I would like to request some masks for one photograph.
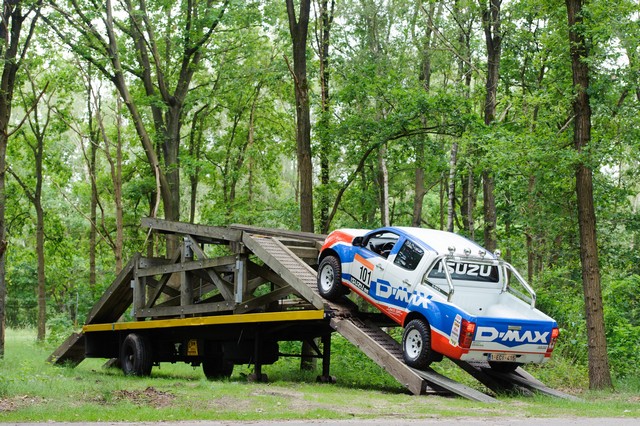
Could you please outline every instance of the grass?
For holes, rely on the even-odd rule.
[[[549,382],[564,384],[565,390],[579,394],[583,402],[573,402],[540,396],[530,397],[499,396],[503,404],[482,404],[461,399],[436,396],[411,396],[390,376],[341,339],[335,340],[332,373],[339,378],[336,385],[314,383],[316,373],[300,373],[297,359],[285,358],[263,369],[270,377],[269,384],[247,383],[245,376],[252,372],[247,366],[237,366],[231,379],[223,381],[207,381],[200,369],[183,364],[162,364],[160,368],[155,367],[150,378],[125,377],[119,370],[102,369],[103,360],[88,359],[75,368],[50,366],[43,362],[53,348],[36,344],[34,332],[27,330],[8,330],[4,357],[0,362],[0,422],[93,421],[140,421],[306,419],[337,419],[390,417],[411,419],[472,417],[640,417],[640,380],[634,378],[618,384],[616,392],[588,392],[581,390],[583,378],[567,381],[567,375],[582,374],[575,366],[560,360],[533,373]],[[437,368],[458,380],[469,380],[460,370],[442,362]]]

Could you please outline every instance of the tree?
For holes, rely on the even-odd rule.
[[[320,148],[319,152],[320,162],[320,178],[321,182],[320,211],[321,233],[328,233],[329,229],[329,214],[330,198],[329,194],[330,172],[330,161],[332,148],[328,132],[330,117],[330,38],[334,15],[335,5],[335,0],[317,0],[320,18],[317,21],[316,39],[317,41],[317,53],[319,58],[320,68],[319,76],[320,82],[320,106],[321,112],[320,119],[317,126],[319,131]]]
[[[300,226],[302,231],[309,232],[314,232],[313,200],[313,178],[311,144],[311,129],[309,91],[307,72],[306,50],[310,9],[310,0],[301,0],[297,18],[293,0],[286,0],[289,27],[293,49],[293,67],[291,71],[294,81],[296,105],[296,115],[297,123],[296,127],[297,157],[300,190]]]
[[[188,1],[180,7],[186,11],[178,15],[177,20],[172,7],[157,5],[157,10],[148,10],[146,2],[140,1],[136,4],[130,0],[124,1],[122,13],[115,13],[111,0],[107,0],[103,9],[84,5],[75,1],[70,9],[64,8],[61,2],[52,2],[60,17],[45,17],[46,22],[74,52],[90,63],[114,84],[130,113],[153,174],[157,175],[166,220],[180,220],[180,177],[179,156],[182,122],[184,118],[187,99],[195,73],[201,69],[200,64],[206,49],[230,2],[224,1],[215,9],[213,0]],[[137,88],[130,83],[129,76],[133,76],[143,88],[146,99],[136,99],[133,92]],[[153,132],[148,128],[143,111],[147,105],[150,110],[153,126]],[[95,26],[91,18],[96,12],[102,21],[102,26]],[[136,55],[130,55],[128,44],[122,40],[126,36]],[[161,157],[164,161],[164,168],[160,161]],[[162,17],[159,21],[153,17]]]
[[[11,116],[14,91],[18,71],[22,65],[37,24],[40,15],[41,1],[32,2],[9,0],[4,0],[1,13],[0,28],[0,56],[2,60],[2,74],[0,80],[0,246],[6,245],[5,208],[6,204],[5,183],[7,166],[6,161],[7,144],[10,136],[9,125]],[[4,357],[6,283],[5,276],[6,249],[1,249],[0,254],[0,358]],[[23,26],[26,22],[26,36],[23,32]]]
[[[499,71],[502,46],[501,11],[502,0],[489,0],[489,6],[483,0],[479,0],[482,14],[482,24],[485,35],[487,54],[487,73],[485,89],[486,89],[484,112],[484,119],[485,125],[489,126],[494,122],[496,113],[497,93],[499,78]],[[489,170],[482,170],[483,186],[484,236],[484,245],[487,250],[494,251],[497,245],[496,238],[496,223],[495,185],[493,173]]]
[[[45,111],[41,111],[39,99],[47,92],[48,82],[38,95],[38,83],[33,75],[27,69],[28,83],[27,94],[21,93],[25,110],[31,109],[33,111],[26,118],[32,135],[32,139],[24,134],[27,132],[20,131],[22,141],[31,149],[33,156],[33,177],[35,181],[33,188],[12,169],[8,169],[17,181],[32,204],[36,212],[36,238],[37,272],[38,315],[37,324],[37,341],[44,341],[46,334],[46,290],[45,267],[45,249],[44,210],[42,200],[43,181],[44,181],[43,165],[45,146],[45,141],[51,122],[52,107],[51,102],[53,94],[51,93],[44,99]]]
[[[575,171],[580,239],[580,253],[587,329],[590,389],[609,389],[612,385],[608,360],[598,254],[596,220],[593,187],[593,173],[588,162],[582,156]],[[584,0],[566,0],[568,18],[570,51],[574,89],[576,93],[573,99],[574,127],[573,141],[575,150],[583,156],[588,156],[587,150],[591,140],[591,108],[589,95],[590,81],[588,60],[590,55],[584,25]]]

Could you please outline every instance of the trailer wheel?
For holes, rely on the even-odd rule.
[[[402,341],[403,357],[406,364],[411,367],[418,369],[425,369],[429,366],[433,359],[430,341],[430,328],[427,322],[421,319],[412,319],[404,329]]]
[[[150,376],[152,368],[151,346],[147,337],[134,333],[127,335],[122,344],[120,352],[120,361],[122,369],[125,375],[142,376]]]
[[[324,258],[319,265],[317,277],[317,286],[319,294],[326,299],[334,301],[347,293],[347,289],[341,284],[341,263],[337,257],[329,255]]]
[[[521,365],[520,363],[512,362],[491,362],[490,360],[489,364],[492,370],[501,373],[510,373],[514,371]]]
[[[207,358],[203,359],[202,364],[203,373],[208,380],[217,380],[226,378],[230,377],[233,371],[234,365],[232,362],[225,360],[221,357],[217,358]]]

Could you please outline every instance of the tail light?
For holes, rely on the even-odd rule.
[[[475,332],[476,324],[465,319],[463,319],[461,323],[461,329],[459,339],[459,346],[466,349],[470,348],[471,344],[473,340],[473,336]]]
[[[553,329],[551,333],[551,337],[549,345],[547,349],[547,356],[551,356],[550,355],[554,348],[558,337],[559,337],[559,330],[557,327]]]

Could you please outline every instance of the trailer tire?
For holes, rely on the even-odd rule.
[[[203,373],[208,380],[218,380],[228,378],[230,377],[233,371],[234,365],[231,361],[225,360],[221,357],[217,358],[207,358],[203,359],[202,364]]]
[[[151,350],[151,345],[147,337],[136,333],[132,333],[127,335],[122,343],[120,351],[120,364],[125,375],[140,376],[150,376],[153,364]]]
[[[324,258],[320,263],[317,276],[317,286],[319,294],[327,300],[334,301],[347,293],[347,288],[342,285],[341,280],[341,264],[339,259],[334,256],[330,255]]]
[[[402,341],[403,358],[406,364],[411,367],[422,370],[427,368],[433,360],[431,345],[430,328],[427,322],[421,319],[412,319],[404,329]]]

